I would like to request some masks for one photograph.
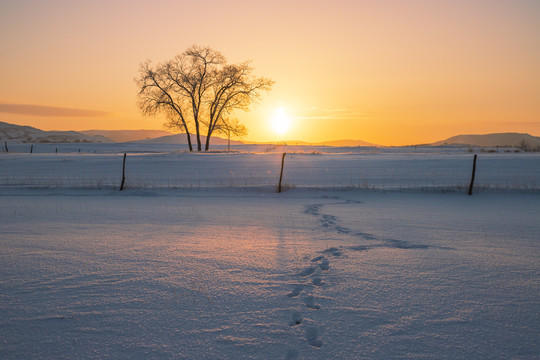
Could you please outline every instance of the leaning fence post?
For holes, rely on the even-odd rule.
[[[7,144],[7,141],[5,141],[5,148],[6,152],[9,152]]]
[[[281,193],[282,187],[282,181],[284,165],[284,161],[286,154],[287,153],[283,153],[282,158],[281,169],[279,182],[278,189],[278,193]]]
[[[476,166],[477,156],[475,153],[473,163],[472,175],[470,184],[468,192],[468,195],[472,195],[472,192],[475,178]]]
[[[32,143],[30,151],[31,155],[33,152],[33,147],[34,147]]]
[[[125,171],[126,157],[126,153],[124,153],[123,160],[123,166],[122,179],[120,187],[120,191],[122,191],[124,186],[125,180]]]

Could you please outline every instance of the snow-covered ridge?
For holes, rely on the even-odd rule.
[[[185,133],[181,134],[177,134],[169,135],[151,139],[139,140],[136,142],[144,143],[167,144],[187,144],[187,138]],[[212,136],[210,142],[210,146],[215,145],[227,145],[227,140],[216,136]],[[191,134],[191,140],[192,144],[196,147],[196,135]],[[244,144],[239,141],[231,140],[230,143],[232,145],[239,145]],[[206,142],[206,136],[202,135],[201,134],[200,139],[203,146]]]
[[[6,141],[10,143],[63,143],[86,142],[111,142],[110,140],[102,136],[93,136],[87,135],[74,131],[46,131],[28,126],[22,126],[1,122],[0,123],[0,141]]]
[[[99,135],[111,140],[115,142],[130,142],[151,139],[160,138],[158,137],[173,135],[173,133],[167,131],[157,130],[146,130],[142,129],[140,130],[85,130],[80,132],[86,135],[93,136]]]
[[[435,146],[456,144],[463,145],[481,146],[488,147],[495,147],[497,146],[539,148],[540,146],[540,137],[536,137],[525,133],[492,133],[494,134],[476,135],[460,135],[430,144]]]
[[[22,126],[0,122],[0,141],[8,141],[12,143],[60,143],[83,142],[132,142],[152,144],[187,144],[186,134],[174,134],[168,131],[156,130],[86,130],[78,132],[74,131],[45,131],[29,126]],[[424,145],[425,146],[439,146],[456,145],[486,147],[517,147],[525,149],[540,149],[540,138],[526,133],[493,133],[480,135],[457,135],[447,139]],[[346,139],[315,143],[297,140],[286,141],[281,145],[306,146],[351,147],[382,147],[362,140]],[[255,145],[269,144],[273,142],[259,142],[231,140],[229,144],[234,145],[248,144]],[[228,140],[214,135],[211,140],[211,145],[224,145],[228,144]],[[196,144],[196,136],[191,134],[192,144]],[[201,135],[201,143],[206,143],[206,136]]]

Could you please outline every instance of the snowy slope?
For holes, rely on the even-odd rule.
[[[187,139],[186,134],[175,134],[149,139],[139,140],[136,142],[144,143],[167,144],[187,144]],[[214,135],[211,138],[210,142],[210,146],[215,145],[227,145],[227,140]],[[191,133],[191,139],[192,145],[196,146],[196,136]],[[206,142],[206,136],[202,135],[200,137],[203,148]],[[239,145],[243,143],[240,141],[230,140],[231,145]]]
[[[540,137],[532,136],[528,134],[516,133],[493,133],[495,134],[475,135],[459,135],[431,144],[436,146],[441,145],[457,144],[478,146],[491,147],[502,146],[517,147],[521,146],[522,142],[533,148],[537,148],[540,147]]]
[[[539,194],[483,194],[470,197],[462,194],[292,190],[280,195],[272,192],[218,191],[65,191],[0,189],[0,358],[7,359],[438,359],[537,359],[540,352],[539,263],[540,203]]]
[[[352,147],[361,146],[376,147],[381,145],[379,145],[367,142],[361,140],[343,139],[344,140],[339,140],[329,141],[322,143],[315,144],[313,145],[318,145],[335,146],[342,147],[347,146]]]
[[[267,152],[246,152],[241,149],[253,149],[253,145],[240,145],[235,148],[239,152],[187,153],[184,148],[180,153],[176,146],[163,144],[116,143],[112,144],[82,144],[58,146],[54,144],[34,145],[34,153],[30,154],[28,145],[11,146],[9,154],[0,155],[0,186],[35,187],[116,188],[119,184],[123,153],[128,152],[126,164],[126,186],[133,189],[148,188],[273,188],[277,185],[280,174],[282,153],[287,152],[282,182],[288,187],[322,189],[327,188],[393,190],[465,191],[470,181],[473,157],[466,149],[441,149],[432,147],[423,149],[382,149],[372,153],[373,147],[363,152],[343,152],[351,148],[310,148],[279,147]],[[540,190],[540,153],[500,153],[480,154],[478,158],[475,185],[477,189],[504,191]],[[324,153],[323,149],[337,151]]]
[[[102,136],[91,136],[73,131],[45,131],[28,126],[22,126],[1,122],[0,123],[0,141],[2,142],[6,141],[9,143],[62,143],[85,142],[110,142],[110,140]]]
[[[100,135],[109,139],[115,142],[125,142],[136,141],[155,138],[169,135],[173,134],[167,131],[155,130],[85,130],[79,132],[91,136]]]
[[[159,144],[114,143],[110,144],[42,144],[30,155],[26,145],[13,145],[16,151],[0,152],[0,359],[415,359],[537,359],[540,352],[540,241],[539,153],[502,152],[479,155],[474,196],[466,196],[473,156],[462,148],[404,148],[394,149],[356,148],[270,147],[267,152],[205,153],[170,152],[178,146]],[[275,192],[283,152],[287,152],[284,173],[284,193]],[[126,162],[126,190],[118,192],[125,149],[131,149]],[[245,149],[262,149],[252,145],[238,145]]]

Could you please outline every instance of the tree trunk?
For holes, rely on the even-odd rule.
[[[193,149],[191,141],[190,134],[187,130],[186,128],[186,134],[189,150],[191,153],[193,150]]]
[[[194,120],[196,132],[197,148],[197,149],[200,153],[202,150],[202,148],[200,136],[199,122],[198,117],[195,113],[194,115]]]
[[[200,132],[198,124],[196,126],[196,135],[197,145],[197,149],[200,153],[202,150],[202,146],[200,136]]]
[[[208,151],[209,149],[210,144],[211,132],[209,131],[207,135],[205,147],[205,151]]]

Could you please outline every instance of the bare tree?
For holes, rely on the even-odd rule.
[[[220,124],[220,121],[230,116],[233,111],[240,109],[246,111],[252,103],[260,99],[262,92],[270,90],[274,82],[272,80],[262,77],[255,77],[251,74],[253,70],[247,61],[241,64],[224,66],[216,75],[216,80],[213,85],[211,91],[211,96],[209,100],[209,112],[206,125],[207,129],[207,138],[205,150],[209,150],[210,139],[212,134]]]
[[[247,135],[247,128],[243,125],[239,123],[238,119],[234,118],[226,118],[224,119],[220,119],[219,124],[215,126],[215,131],[223,134],[227,136],[228,144],[228,151],[230,151],[230,143],[231,137],[241,137]]]
[[[138,107],[144,115],[150,115],[154,116],[160,113],[164,114],[168,120],[167,126],[171,128],[176,128],[181,130],[185,130],[188,144],[189,150],[193,152],[188,124],[189,118],[189,108],[184,97],[178,95],[172,83],[165,74],[165,70],[163,65],[158,65],[155,69],[150,66],[150,61],[141,64],[139,70],[139,77],[135,80],[139,88],[138,99]]]
[[[239,64],[228,65],[222,54],[208,47],[204,48],[194,45],[181,54],[166,62],[157,65],[155,69],[151,68],[149,62],[141,64],[139,77],[136,81],[139,88],[139,107],[144,114],[148,115],[165,114],[168,120],[166,126],[186,132],[190,149],[192,151],[190,135],[190,129],[194,127],[198,151],[202,151],[201,132],[206,129],[205,151],[209,150],[211,135],[223,123],[223,119],[227,117],[236,110],[248,110],[250,105],[258,100],[264,91],[269,91],[274,82],[270,79],[252,76],[253,70],[247,62]]]
[[[522,151],[527,152],[532,148],[528,144],[525,139],[522,139],[518,145],[518,146]]]
[[[220,67],[225,65],[225,59],[222,54],[208,47],[202,48],[195,45],[188,49],[182,54],[175,57],[164,65],[166,77],[174,84],[174,88],[177,93],[186,100],[190,109],[192,119],[194,124],[198,151],[202,151],[202,146],[200,137],[201,127],[201,119],[205,110],[205,104],[208,90],[216,80],[216,76]]]

